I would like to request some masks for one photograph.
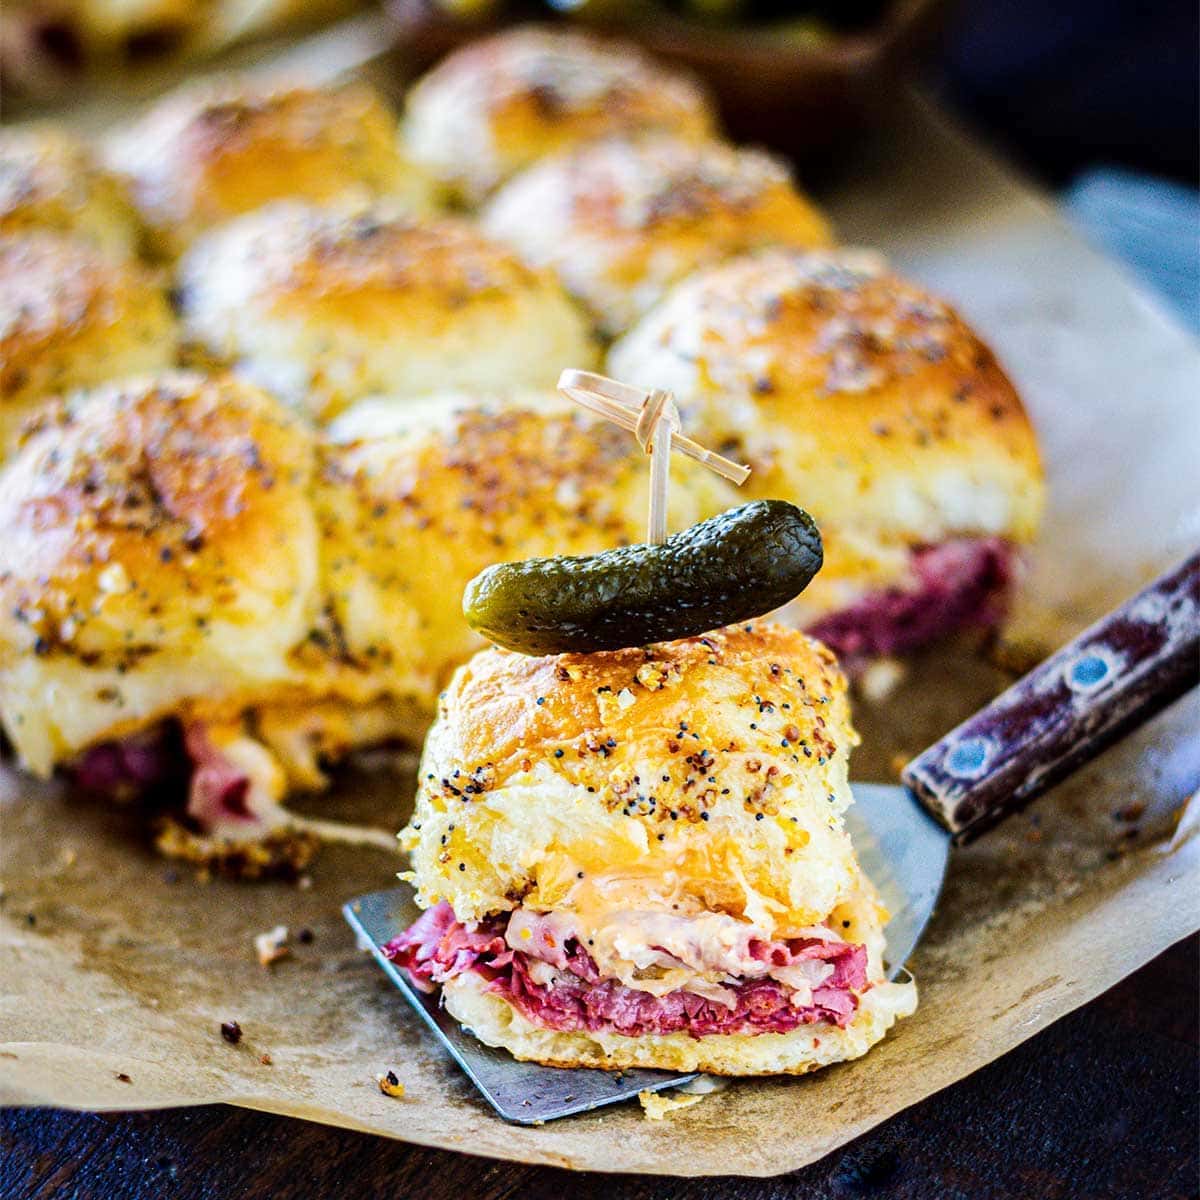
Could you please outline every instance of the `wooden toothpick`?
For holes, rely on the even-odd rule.
[[[739,486],[750,475],[750,468],[719,455],[680,433],[681,424],[673,395],[663,389],[646,390],[591,372],[569,369],[562,371],[557,388],[563,395],[633,433],[651,459],[651,473],[647,540],[654,545],[665,541],[667,534],[670,458],[673,451],[677,450]]]

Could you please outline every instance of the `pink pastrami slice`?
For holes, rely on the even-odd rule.
[[[205,833],[242,823],[248,831],[261,820],[247,803],[252,783],[245,771],[225,758],[208,738],[203,724],[193,723],[180,730],[175,722],[167,722],[155,728],[124,739],[103,743],[87,750],[71,767],[72,776],[81,789],[115,799],[146,797],[169,788],[187,794],[186,813]]]
[[[730,1005],[681,989],[658,997],[600,977],[593,959],[572,938],[560,951],[557,976],[549,985],[536,982],[530,972],[531,955],[510,949],[504,937],[507,914],[467,926],[457,920],[450,906],[443,901],[426,911],[407,931],[383,947],[390,960],[405,968],[418,987],[431,992],[437,984],[471,971],[488,980],[488,990],[502,997],[533,1023],[562,1032],[607,1031],[631,1036],[685,1032],[695,1037],[717,1034],[785,1033],[804,1025],[825,1022],[844,1028],[858,1008],[858,993],[868,988],[865,947],[844,942],[809,938],[753,943],[753,953],[762,963],[781,968],[809,959],[825,960],[834,969],[812,992],[810,1004],[796,1004],[794,991],[772,978],[745,980],[728,988]]]
[[[118,740],[106,742],[89,748],[71,765],[71,774],[76,783],[86,791],[113,798],[133,798],[185,779],[187,774],[187,761],[175,731],[165,725]]]
[[[994,538],[956,539],[912,551],[913,586],[871,593],[847,608],[821,618],[806,629],[842,657],[862,659],[905,653],[962,629],[991,627],[1003,619],[1017,567],[1017,551],[1009,541]]]

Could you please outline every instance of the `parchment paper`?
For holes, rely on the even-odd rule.
[[[636,1104],[526,1130],[496,1120],[351,938],[337,911],[344,898],[386,885],[396,864],[378,851],[329,848],[311,871],[311,885],[204,883],[148,852],[137,818],[7,774],[0,775],[4,895],[0,913],[0,1101],[100,1109],[137,1108],[223,1101],[473,1153],[580,1168],[677,1174],[769,1174],[797,1168],[999,1056],[1200,926],[1200,819],[1179,813],[1200,779],[1200,706],[1194,694],[1026,813],[955,857],[940,909],[911,966],[922,990],[920,1011],[863,1060],[798,1080],[743,1082],[661,1122],[646,1122]],[[1112,265],[1078,242],[1049,208],[915,101],[896,113],[894,128],[848,161],[826,197],[846,238],[882,246],[902,269],[955,300],[995,346],[1023,390],[1043,439],[1051,485],[1051,510],[1011,635],[1017,644],[1055,646],[1199,541],[1200,359],[1195,346]],[[1010,680],[961,645],[927,655],[886,703],[858,705],[864,744],[853,769],[858,778],[893,779],[897,756],[918,750]],[[344,779],[325,810],[398,827],[410,802],[411,772]],[[311,929],[314,938],[269,969],[257,964],[251,937],[279,923]],[[403,1100],[380,1095],[375,1077],[391,1068],[405,1085]],[[218,1032],[226,1020],[238,1020],[245,1037],[232,1046]]]

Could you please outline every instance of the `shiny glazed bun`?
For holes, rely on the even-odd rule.
[[[748,462],[755,468],[744,490],[748,495],[792,500],[809,510],[820,525],[825,545],[825,568],[795,605],[801,620],[844,607],[872,589],[908,586],[912,552],[956,539],[998,539],[1010,545],[1030,541],[1036,530],[1043,502],[1042,474],[1035,435],[1017,393],[988,347],[946,303],[886,272],[876,256],[853,251],[810,253],[774,250],[709,268],[685,281],[610,350],[609,372],[642,385],[672,389],[693,435]]]
[[[438,718],[426,741],[416,809],[407,834],[419,904],[447,900],[462,921],[521,904],[543,910],[555,909],[575,884],[578,871],[671,874],[680,893],[701,898],[706,906],[785,928],[804,928],[824,918],[855,885],[858,872],[841,816],[849,804],[848,751],[855,743],[843,678],[830,652],[803,634],[779,625],[753,624],[688,639],[621,651],[536,657],[495,649],[484,650],[459,669],[439,703]]]
[[[543,161],[517,176],[496,194],[482,213],[484,230],[515,247],[531,265],[553,267],[569,291],[587,307],[603,333],[618,335],[661,299],[668,288],[699,267],[774,244],[806,249],[825,247],[832,241],[829,226],[820,213],[796,190],[786,164],[764,152],[658,134],[637,138],[607,139]]]
[[[574,32],[526,26],[473,42],[451,55],[419,81],[408,96],[404,129],[407,150],[469,205],[477,204],[496,186],[541,157],[602,136],[666,129],[688,139],[713,134],[716,121],[707,97],[695,81],[652,61],[637,46]]]
[[[13,235],[40,230],[73,237],[90,244],[115,259],[130,258],[136,253],[138,234],[134,211],[119,180],[99,166],[83,143],[64,130],[48,125],[0,129],[0,235]]]
[[[47,418],[0,475],[0,682],[0,712],[24,765],[39,773],[100,737],[118,736],[194,702],[222,715],[238,712],[258,695],[296,682],[299,670],[289,656],[315,625],[320,609],[318,536],[310,498],[314,458],[312,436],[267,396],[234,380],[212,380],[182,372],[109,387],[76,398]]]
[[[584,320],[552,275],[526,268],[509,249],[490,241],[465,222],[451,219],[420,221],[382,209],[354,211],[323,209],[295,202],[279,202],[230,224],[202,239],[181,262],[182,306],[187,337],[281,397],[323,420],[354,401],[377,394],[399,398],[458,388],[494,391],[525,387],[553,387],[563,363],[588,365],[598,357]]]
[[[156,275],[134,262],[117,260],[80,241],[38,231],[0,238],[0,452],[12,446],[23,423],[50,398],[73,389],[171,366],[177,350],[177,325]]]
[[[153,105],[146,114],[118,131],[109,140],[108,159],[127,179],[158,253],[171,257],[181,252],[205,230],[278,199],[292,197],[324,204],[348,196],[364,202],[385,198],[419,215],[435,210],[433,181],[399,151],[396,118],[372,89],[361,84],[322,88],[268,84],[230,77],[188,84]]]
[[[415,404],[364,403],[346,412],[330,428],[319,501],[321,525],[327,540],[328,588],[335,617],[350,653],[396,676],[394,687],[420,697],[423,708],[430,713],[451,671],[485,643],[464,621],[460,598],[469,579],[494,562],[544,555],[589,553],[644,538],[649,472],[648,457],[631,449],[630,435],[550,394],[524,393],[501,401],[462,396],[436,396]],[[672,528],[682,528],[737,502],[735,489],[690,461],[673,463]]]

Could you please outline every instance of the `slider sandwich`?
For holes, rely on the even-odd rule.
[[[463,598],[466,621],[493,641],[453,675],[425,744],[414,816],[401,835],[422,916],[383,949],[423,989],[440,991],[446,1010],[484,1042],[545,1065],[704,1071],[731,1075],[799,1073],[862,1055],[916,1004],[915,984],[889,982],[883,965],[885,910],[858,862],[843,817],[850,802],[848,755],[855,742],[843,676],[831,651],[800,630],[752,619],[802,592],[822,566],[821,536],[808,513],[782,501],[753,501],[670,537],[664,532],[672,444],[737,484],[748,470],[682,437],[669,392],[643,394],[640,410],[624,401],[638,389],[579,372],[564,372],[563,393],[632,430],[652,459],[647,543],[589,555],[500,563],[473,579]]]
[[[808,636],[776,624],[756,622],[697,637],[607,652],[532,657],[499,649],[483,650],[454,675],[426,744],[415,814],[402,835],[422,916],[386,949],[420,987],[440,990],[446,1010],[484,1041],[520,1058],[556,1066],[648,1067],[727,1074],[798,1074],[863,1054],[916,1005],[915,984],[888,982],[883,967],[885,911],[857,861],[843,818],[849,804],[848,755],[854,743],[844,679],[829,651]]]

